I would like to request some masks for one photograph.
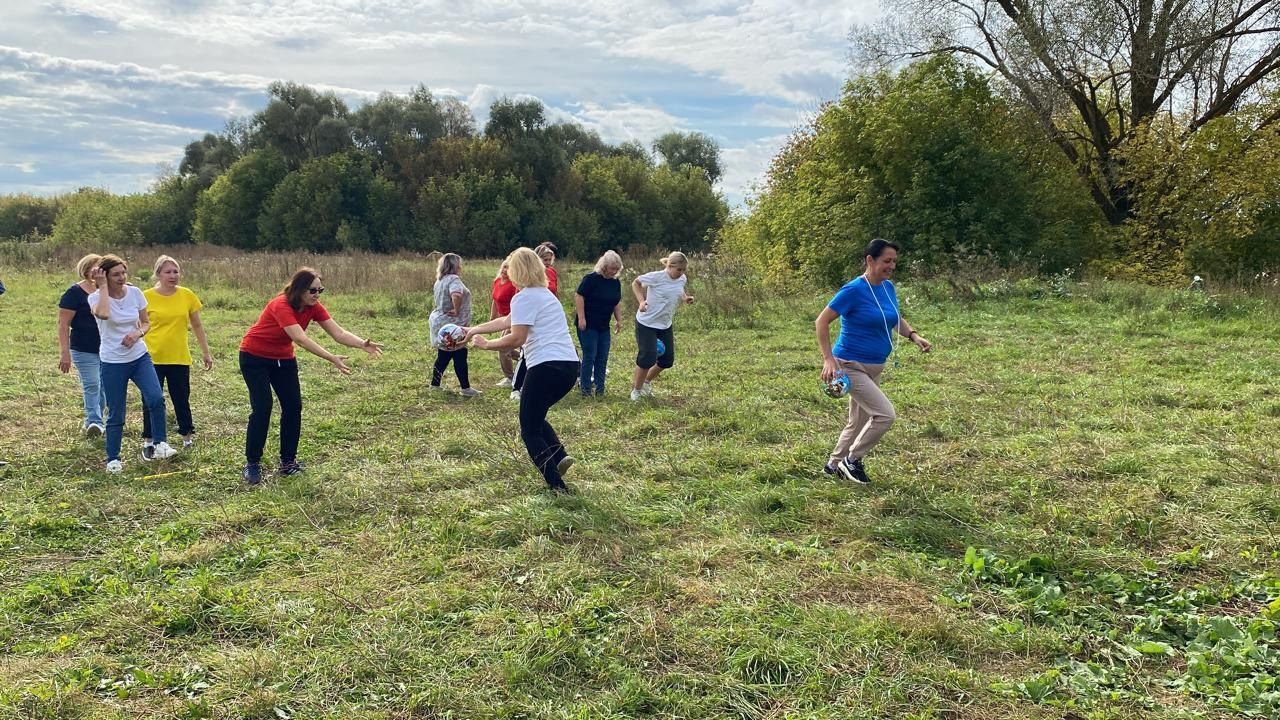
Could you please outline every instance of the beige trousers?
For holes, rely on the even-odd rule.
[[[859,459],[865,456],[880,440],[892,425],[896,417],[893,405],[877,385],[885,364],[865,364],[836,358],[838,365],[850,380],[848,420],[827,463],[831,465],[844,458]]]

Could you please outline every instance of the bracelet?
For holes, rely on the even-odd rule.
[[[918,332],[913,329],[907,336],[910,341],[913,336],[920,334]]]

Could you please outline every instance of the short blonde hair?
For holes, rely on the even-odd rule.
[[[457,275],[461,269],[462,259],[457,253],[446,253],[440,257],[437,266],[437,281],[447,275]]]
[[[616,267],[621,271],[623,265],[622,260],[619,254],[612,250],[606,250],[600,257],[593,268],[594,272],[602,274],[607,268]]]
[[[533,287],[547,287],[548,283],[545,265],[539,257],[532,249],[521,247],[512,252],[507,258],[508,268],[508,275],[512,283],[521,289]]]
[[[662,261],[663,266],[667,267],[673,266],[688,270],[688,258],[681,252],[677,251],[673,251],[665,258]]]
[[[163,268],[165,264],[173,264],[181,273],[181,267],[177,260],[170,256],[162,254],[156,260],[153,266],[153,276],[158,275]]]
[[[78,261],[75,267],[78,276],[83,279],[88,277],[91,270],[96,267],[103,257],[97,254],[87,254]]]

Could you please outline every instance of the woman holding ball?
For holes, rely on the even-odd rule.
[[[531,460],[554,492],[567,492],[562,476],[574,462],[547,419],[547,412],[573,388],[578,378],[579,364],[563,308],[548,288],[545,267],[536,253],[528,248],[518,248],[507,257],[508,275],[518,291],[512,299],[510,315],[465,330],[467,338],[473,339],[476,348],[500,351],[521,347],[523,351],[522,362],[527,367],[524,389],[520,397],[519,418],[521,436]],[[505,330],[511,331],[496,340],[489,341],[481,335]]]
[[[882,238],[870,241],[864,253],[864,273],[844,285],[821,312],[815,322],[818,345],[823,357],[822,381],[829,383],[842,372],[849,380],[848,420],[824,468],[824,472],[861,484],[871,483],[863,462],[866,455],[881,439],[893,424],[896,414],[892,404],[879,387],[879,379],[893,347],[893,331],[908,339],[924,352],[931,350],[931,343],[912,328],[900,314],[895,288],[890,279],[895,271],[899,246]],[[833,349],[830,338],[830,325],[838,317],[841,321],[840,337]]]
[[[637,353],[631,400],[636,401],[643,397],[652,395],[652,383],[662,371],[673,367],[675,356],[675,343],[673,329],[674,314],[681,303],[692,303],[694,298],[686,292],[688,260],[682,252],[672,252],[662,260],[665,269],[640,275],[632,282],[632,289],[638,303],[635,328]],[[658,352],[659,340],[663,346],[663,352]]]
[[[471,292],[461,280],[462,258],[454,253],[446,253],[439,260],[437,266],[437,279],[433,288],[434,306],[429,318],[430,343],[437,351],[430,387],[434,389],[440,389],[444,373],[452,361],[458,380],[461,396],[469,398],[480,395],[479,391],[472,388],[469,381],[468,350],[465,344],[460,347],[445,347],[441,342],[440,331],[447,323],[465,327],[470,324],[472,311]]]

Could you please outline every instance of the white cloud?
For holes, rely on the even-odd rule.
[[[248,115],[265,105],[267,85],[283,78],[334,92],[354,106],[385,91],[405,92],[422,82],[438,96],[463,99],[483,129],[491,103],[500,97],[543,99],[550,121],[577,121],[611,143],[634,139],[644,144],[672,129],[704,131],[722,143],[728,172],[721,185],[732,199],[766,164],[773,137],[802,123],[819,102],[836,94],[845,71],[846,34],[855,20],[871,17],[874,0],[649,0],[641,5],[628,0],[473,0],[164,0],[8,0],[0,30],[0,159],[35,163],[35,173],[20,173],[36,187],[62,177],[72,186],[109,176],[114,188],[141,166],[207,133],[220,131],[228,119]],[[94,151],[66,152],[83,141],[105,143],[122,154],[116,158]],[[13,183],[20,174],[8,167],[3,182]],[[104,164],[118,161],[126,172],[115,173]]]
[[[662,134],[682,128],[682,121],[656,105],[626,102],[608,107],[597,103],[586,103],[570,107],[567,113],[571,119],[589,129],[594,130],[607,142],[618,143],[629,141],[638,141],[647,146],[653,139]]]
[[[772,159],[789,138],[789,134],[779,134],[758,139],[737,147],[726,148],[722,152],[722,158],[725,170],[721,184],[725,189],[731,204],[738,205],[762,183]]]
[[[21,161],[23,162],[9,163],[0,163],[0,168],[8,167],[16,169],[20,172],[28,174],[36,172],[37,167],[36,163],[29,161]]]

